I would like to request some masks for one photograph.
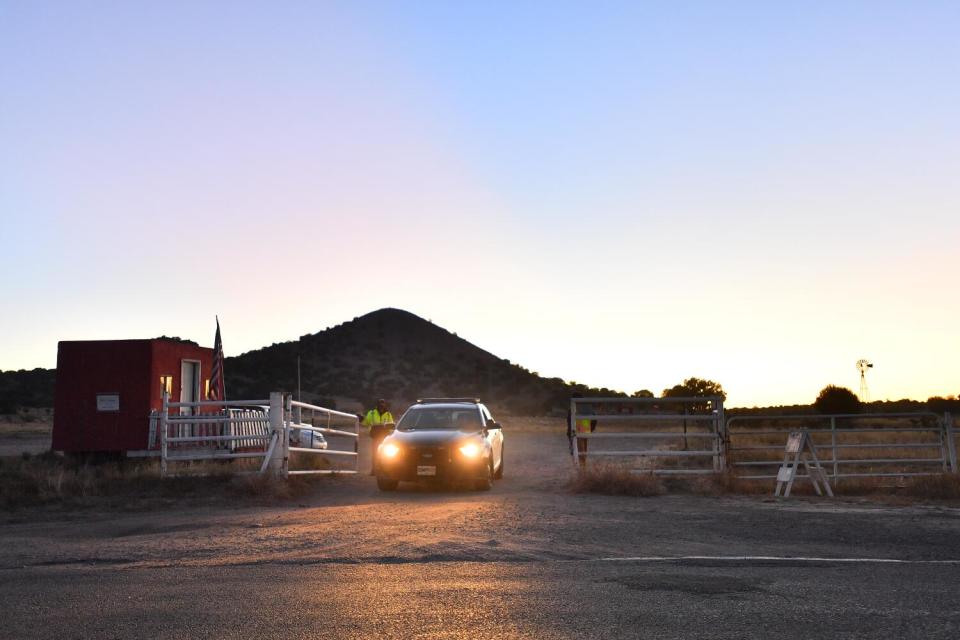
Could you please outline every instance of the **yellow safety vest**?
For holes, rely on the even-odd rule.
[[[381,415],[377,409],[370,409],[367,413],[363,421],[363,426],[368,426],[379,425],[387,423],[393,423],[394,420],[392,415],[388,410]]]
[[[591,423],[591,419],[578,419],[576,422],[577,432],[581,433],[585,433],[590,432]]]

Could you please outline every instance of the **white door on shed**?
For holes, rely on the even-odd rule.
[[[181,360],[181,375],[180,402],[189,403],[200,401],[200,361]],[[181,407],[180,414],[189,414],[193,413],[190,407]]]

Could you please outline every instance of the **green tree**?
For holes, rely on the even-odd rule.
[[[834,385],[827,385],[819,393],[814,403],[814,407],[818,413],[825,414],[839,414],[858,413],[861,408],[861,402],[857,396],[849,389]]]
[[[693,377],[685,379],[681,384],[674,385],[674,386],[663,391],[663,397],[708,397],[717,396],[722,400],[726,400],[726,394],[721,385],[714,381]]]
[[[652,391],[646,389],[642,389],[634,392],[630,397],[637,398],[651,398],[655,397]]]
[[[662,397],[666,398],[687,397],[719,397],[721,401],[726,399],[726,394],[721,385],[714,381],[693,377],[685,379],[681,384],[663,390]],[[707,401],[701,402],[684,403],[676,409],[685,414],[689,412],[694,414],[707,413],[714,409]],[[684,421],[684,433],[686,433],[686,421]]]

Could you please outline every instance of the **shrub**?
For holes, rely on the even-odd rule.
[[[841,414],[858,413],[861,408],[861,402],[853,392],[847,388],[834,385],[828,385],[820,391],[814,403],[814,407],[818,413],[825,414]]]

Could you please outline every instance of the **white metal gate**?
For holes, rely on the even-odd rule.
[[[360,429],[358,416],[310,404],[294,401],[288,393],[272,392],[268,400],[248,400],[173,402],[164,394],[161,413],[156,417],[161,459],[161,476],[168,476],[170,463],[251,458],[262,458],[258,472],[282,476],[306,474],[357,474],[357,452]],[[290,469],[291,451],[306,459],[316,456],[324,460],[342,460],[346,464],[326,464],[319,468]],[[323,446],[316,446],[322,440]]]
[[[801,429],[809,433],[821,455],[821,462],[825,471],[835,483],[840,478],[893,478],[935,475],[957,470],[954,422],[950,414],[939,415],[931,412],[910,413],[841,414],[827,415],[745,415],[728,417],[726,426],[730,467],[743,480],[775,480],[789,432]]]
[[[716,397],[635,398],[583,397],[570,399],[570,452],[574,461],[586,466],[587,460],[600,458],[644,461],[634,471],[661,474],[701,474],[718,473],[726,469],[723,432],[724,418],[722,398]],[[595,422],[595,428],[580,430],[577,425],[582,421]]]

